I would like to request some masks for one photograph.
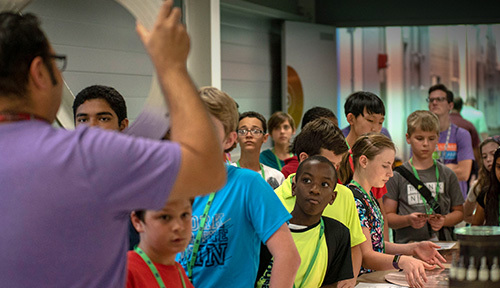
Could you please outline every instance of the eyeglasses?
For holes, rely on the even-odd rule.
[[[258,129],[253,129],[249,130],[245,129],[238,129],[237,131],[238,135],[243,136],[247,135],[248,132],[250,132],[252,136],[259,136],[263,134],[264,132],[262,130]]]
[[[439,102],[443,102],[448,99],[446,98],[448,97],[436,97],[434,98],[426,98],[426,101],[429,103],[431,103],[435,101]]]
[[[59,55],[53,54],[55,55],[50,55],[48,56],[54,59],[55,59],[56,66],[62,73],[66,68],[67,63],[67,59],[66,55]]]

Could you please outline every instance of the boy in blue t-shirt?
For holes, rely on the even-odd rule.
[[[192,229],[192,237],[187,249],[176,258],[184,267],[195,287],[249,287],[253,285],[257,276],[260,247],[261,243],[265,243],[275,259],[274,275],[271,279],[272,283],[280,287],[292,287],[296,272],[300,264],[300,259],[286,222],[291,217],[267,182],[256,172],[227,165],[227,184],[217,192],[195,199],[193,206]],[[225,93],[213,87],[205,87],[200,89],[200,95],[212,117],[213,122],[217,129],[223,150],[233,146],[237,136],[238,113],[235,101]],[[223,151],[213,152],[220,153],[222,162]]]
[[[292,235],[301,257],[301,264],[294,282],[294,287],[319,287],[334,284],[342,280],[354,278],[352,267],[349,229],[338,221],[322,215],[325,208],[333,203],[336,197],[337,174],[334,166],[327,158],[318,155],[309,157],[301,162],[298,168],[295,181],[292,185],[292,194],[297,198],[289,225]],[[267,249],[263,246],[259,271],[260,278],[257,279],[257,287],[262,288],[270,287],[270,278],[273,274],[274,263]]]

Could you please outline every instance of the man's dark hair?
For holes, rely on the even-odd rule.
[[[316,119],[321,118],[331,118],[336,119],[338,120],[336,116],[333,111],[329,109],[324,107],[320,107],[316,106],[316,107],[311,108],[305,112],[305,113],[302,120],[301,129],[302,129],[310,122]]]
[[[241,113],[239,117],[239,121],[240,121],[245,118],[256,118],[261,121],[262,125],[262,129],[264,133],[267,133],[267,128],[266,121],[265,117],[261,114],[257,112],[253,111],[246,111],[248,112]]]
[[[102,99],[106,101],[110,106],[113,111],[117,114],[119,125],[127,116],[127,110],[125,101],[122,95],[117,91],[111,87],[100,85],[94,85],[86,88],[79,92],[76,96],[73,105],[73,110],[74,120],[76,120],[76,112],[79,106],[83,104],[85,101],[93,99]]]
[[[463,101],[461,97],[455,97],[453,100],[454,105],[454,109],[458,111],[460,113],[463,107]]]
[[[140,220],[143,222],[145,222],[145,214],[146,210],[134,210],[135,214],[138,218]],[[189,198],[189,200],[191,204],[192,206],[194,202],[194,198]]]
[[[383,102],[376,94],[366,91],[358,91],[348,96],[344,105],[345,114],[346,116],[351,112],[356,118],[360,115],[364,116],[363,112],[365,107],[368,114],[380,114],[385,116],[385,107]]]
[[[299,164],[299,165],[296,172],[296,180],[302,173],[303,167],[305,164],[305,163],[316,160],[317,161],[322,163],[326,163],[331,167],[334,172],[335,179],[334,180],[336,184],[337,179],[337,175],[336,170],[334,166],[326,157],[319,155],[315,155],[307,158]]]
[[[332,151],[337,155],[342,155],[349,150],[342,132],[333,122],[325,118],[319,118],[307,124],[295,138],[292,146],[294,154],[299,155],[303,152],[310,156],[319,155],[321,148]]]
[[[32,62],[35,57],[40,56],[49,71],[53,85],[57,84],[53,69],[50,52],[50,45],[45,35],[40,28],[40,23],[37,17],[30,13],[22,15],[10,12],[0,13],[0,94],[2,97],[9,96],[16,96],[16,98],[26,98],[29,75],[29,70]]]
[[[429,94],[434,91],[439,90],[440,90],[446,93],[447,98],[447,102],[449,103],[453,102],[454,97],[453,93],[449,90],[447,88],[444,84],[435,84],[429,88],[428,93]]]

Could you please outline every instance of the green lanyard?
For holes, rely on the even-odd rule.
[[[166,287],[157,269],[153,263],[144,251],[140,248],[136,246],[134,250],[146,263],[153,274],[160,288],[166,288]],[[180,269],[177,265],[173,264],[177,267],[182,284],[184,288],[186,288],[186,286],[184,278]]]
[[[436,180],[436,193],[435,198],[436,202],[438,202],[439,194],[439,172],[438,167],[436,161],[436,159],[433,159],[435,168]],[[409,162],[412,168],[414,174],[417,179],[420,180],[418,173],[416,169],[413,165],[413,158],[411,158]],[[425,205],[426,213],[428,215],[429,215],[433,214],[430,205]],[[421,195],[420,194],[421,200],[422,198],[423,203],[427,203],[427,202],[423,196]]]
[[[263,170],[263,165],[260,163],[259,163],[261,171],[261,174],[264,180],[266,180],[265,173],[264,168]],[[239,160],[236,162],[237,166],[237,167],[241,167],[240,166]]]
[[[213,200],[215,196],[215,192],[214,192],[209,195],[209,198],[204,209],[203,215],[201,216],[200,220],[200,224],[195,240],[193,247],[193,250],[191,255],[191,259],[188,264],[187,266],[188,270],[188,277],[192,282],[192,272],[194,266],[201,241],[202,235],[204,231],[209,210],[212,204]]]
[[[369,193],[367,193],[364,189],[359,183],[352,179],[351,184],[352,184],[360,189],[372,206],[374,211],[376,215],[379,219],[381,223],[381,229],[382,235],[381,234],[382,238],[384,234],[384,220],[380,208],[376,202],[376,200],[373,200]],[[383,251],[385,251],[385,241],[381,241],[383,246]]]
[[[321,239],[324,233],[324,222],[322,218],[321,217],[320,225],[320,229],[319,236],[316,248],[312,258],[305,273],[299,288],[302,288],[311,271],[313,266],[315,263],[321,244]],[[293,286],[295,288],[295,282]]]

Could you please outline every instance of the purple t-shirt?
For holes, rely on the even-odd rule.
[[[446,148],[446,141],[448,133],[448,129],[444,131],[440,132],[440,135],[437,150],[444,165],[449,163],[456,164],[461,161],[466,160],[474,160],[474,155],[471,142],[471,138],[470,133],[466,130],[462,128],[457,127],[455,124],[451,124],[450,129],[450,135],[448,145]],[[465,200],[467,193],[467,181],[460,181],[459,183],[463,195]]]
[[[161,209],[164,205],[179,171],[181,155],[179,144],[130,137],[117,133],[94,128],[80,127],[74,131],[57,129],[42,121],[21,121],[0,124],[0,188],[1,194],[0,207],[1,227],[0,246],[0,284],[5,287],[125,287],[126,267],[126,252],[128,248],[128,222],[130,211],[137,209]]]

